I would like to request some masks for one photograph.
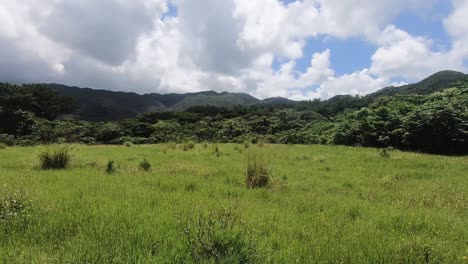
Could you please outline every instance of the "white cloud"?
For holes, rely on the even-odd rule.
[[[58,82],[81,86],[140,92],[189,92],[207,90],[247,92],[260,97],[282,96],[299,99],[322,97],[327,98],[339,94],[366,94],[390,84],[392,77],[417,79],[442,69],[465,69],[463,62],[468,57],[468,49],[465,44],[468,40],[468,29],[464,19],[468,11],[468,0],[453,0],[454,9],[444,24],[454,43],[450,50],[433,51],[431,39],[411,35],[403,30],[389,24],[401,11],[430,9],[434,0],[387,0],[383,1],[365,0],[302,0],[286,5],[277,0],[206,0],[202,1],[170,0],[177,10],[177,17],[165,17],[169,4],[169,0],[104,0],[100,1],[82,0],[22,0],[3,0],[0,7],[0,80],[20,82]],[[364,38],[377,47],[368,68],[337,77],[329,62],[334,50],[326,49],[311,56],[307,69],[298,70],[298,60],[303,59],[305,46],[309,39],[319,36],[345,39],[352,37]]]
[[[328,99],[337,95],[363,95],[375,92],[382,88],[387,86],[390,84],[389,80],[381,77],[374,77],[367,68],[358,72],[337,77],[331,77],[324,81],[317,90],[304,93],[297,93],[292,96],[293,99],[300,100],[314,99],[317,98]]]
[[[416,37],[412,36],[406,32],[393,26],[388,26],[381,34],[377,41],[381,46],[372,57],[371,73],[389,78],[398,77],[408,78],[413,80],[423,78],[437,71],[448,69],[463,70],[463,61],[459,56],[455,56],[451,51],[433,51],[431,48],[432,44],[431,40],[421,37]]]

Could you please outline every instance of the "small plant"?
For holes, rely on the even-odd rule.
[[[246,140],[245,142],[244,140],[244,148],[247,149],[249,148],[251,143],[250,142]]]
[[[197,188],[197,185],[193,183],[191,183],[185,186],[185,190],[188,192],[195,192]]]
[[[0,144],[0,151],[2,149],[6,149],[7,146],[5,145],[7,144],[1,143]]]
[[[106,167],[106,172],[107,174],[111,174],[115,173],[116,170],[115,163],[114,161],[108,161],[108,163]]]
[[[257,154],[250,154],[247,159],[246,178],[246,186],[251,189],[258,188],[266,188],[270,187],[272,180],[269,169],[264,159]]]
[[[70,165],[72,158],[71,152],[69,148],[64,146],[63,146],[53,149],[47,150],[41,153],[39,156],[41,168],[42,170],[59,169],[66,169]]]
[[[218,145],[216,143],[215,146],[215,151],[216,155],[218,158],[221,157],[222,153],[221,153]]]
[[[257,146],[261,148],[262,147],[264,147],[264,143],[265,144],[263,140],[259,140],[257,144]]]
[[[124,142],[124,146],[129,148],[133,146],[133,143],[129,141],[125,141],[127,142]]]
[[[174,142],[171,142],[166,144],[168,149],[175,150],[176,150],[177,146],[178,145]]]
[[[207,213],[200,213],[197,217],[189,219],[185,224],[184,229],[187,239],[187,246],[191,257],[197,263],[254,263],[258,260],[259,256],[257,248],[257,244],[251,231],[245,228],[245,223],[241,222],[235,212],[231,209],[226,209]]]
[[[237,152],[242,153],[243,151],[241,147],[237,144],[236,144],[234,148]]]
[[[181,149],[184,151],[186,151],[194,149],[196,144],[195,143],[194,141],[188,141],[190,142],[186,142],[182,144]]]
[[[388,149],[380,149],[379,152],[380,157],[385,158],[389,158],[391,157],[390,152],[390,150]]]
[[[144,159],[141,163],[140,161],[139,168],[142,170],[147,172],[151,170],[152,165],[150,163],[147,159]]]
[[[16,224],[24,224],[28,219],[31,215],[33,206],[32,207],[32,203],[25,194],[18,192],[10,192],[4,191],[0,198],[0,225],[5,226],[9,228]]]

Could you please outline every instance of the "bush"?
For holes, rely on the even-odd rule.
[[[149,161],[145,159],[139,164],[140,169],[147,172],[150,171],[151,167],[152,167]]]
[[[47,150],[41,153],[39,156],[41,167],[42,170],[57,169],[66,169],[70,165],[72,158],[71,152],[68,147],[62,146],[60,147],[55,147],[57,148]]]
[[[4,134],[0,134],[0,143],[2,143],[8,146],[10,146],[14,145],[15,141],[15,139],[13,135]]]
[[[207,213],[200,213],[197,217],[189,219],[184,227],[184,231],[187,237],[187,244],[190,255],[196,263],[255,263],[259,257],[258,255],[257,244],[254,238],[253,233],[246,229],[244,224],[238,218],[236,213],[231,209],[224,209],[224,210]]]
[[[127,147],[132,147],[133,145],[133,143],[129,141],[125,141],[127,142],[124,142],[124,146]]]
[[[116,170],[115,166],[115,162],[113,161],[108,161],[108,163],[106,167],[106,173],[109,174],[113,174]]]
[[[6,149],[7,146],[5,145],[7,144],[1,143],[0,144],[0,149]]]
[[[256,154],[250,154],[247,161],[246,176],[246,186],[253,189],[256,188],[266,188],[270,187],[272,180],[268,166],[265,161],[260,155]]]
[[[28,219],[31,215],[32,209],[32,202],[28,199],[26,195],[18,192],[10,192],[4,191],[0,197],[0,225],[5,226],[9,228],[16,224],[24,224]]]
[[[84,137],[80,139],[80,142],[87,145],[95,145],[96,143],[96,139],[93,137]]]

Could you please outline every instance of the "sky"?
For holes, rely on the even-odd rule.
[[[265,0],[31,0],[0,0],[0,81],[18,83],[59,83],[76,86],[141,93],[181,93],[211,90],[248,93],[259,98],[284,97],[296,100],[325,99],[342,94],[362,95],[374,92],[386,86],[395,86],[418,81],[440,70],[468,71],[468,23],[464,21],[468,15],[468,0]]]

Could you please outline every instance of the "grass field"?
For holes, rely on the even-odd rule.
[[[18,214],[0,221],[0,263],[185,263],[190,262],[240,263],[468,263],[468,158],[435,156],[392,151],[389,157],[382,157],[376,149],[318,146],[253,145],[246,149],[244,145],[220,144],[218,156],[214,146],[198,144],[192,149],[182,150],[180,145],[132,146],[72,146],[73,160],[68,170],[40,170],[38,155],[46,147],[0,149],[0,201],[6,209],[5,202],[20,201],[24,206],[17,210]],[[265,156],[274,182],[269,189],[247,189],[245,183],[246,157],[250,151]],[[147,172],[140,169],[138,164],[146,158],[153,167]],[[107,161],[114,161],[116,169],[112,174],[106,173]]]

